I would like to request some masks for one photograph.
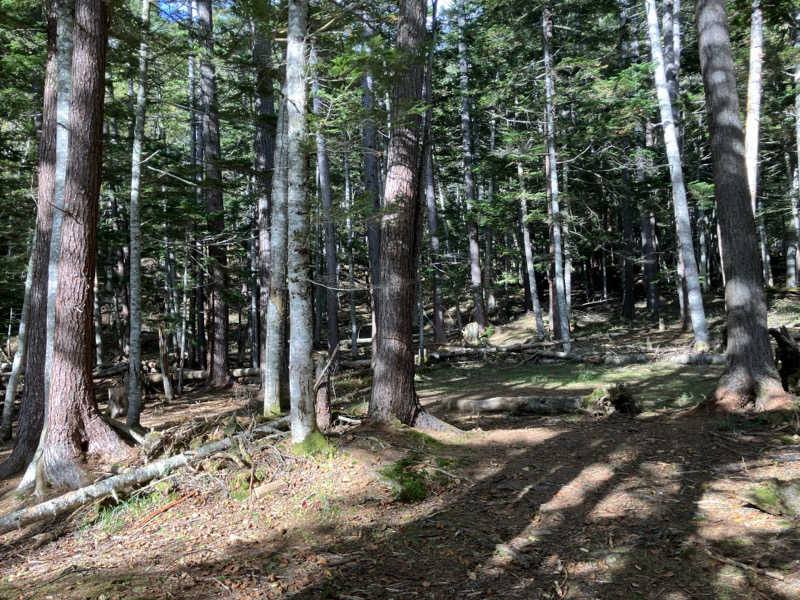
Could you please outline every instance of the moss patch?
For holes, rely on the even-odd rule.
[[[428,488],[426,483],[427,475],[426,471],[420,468],[420,462],[416,455],[411,455],[383,468],[379,472],[393,487],[396,499],[402,502],[417,502],[425,499],[428,493]]]
[[[301,442],[291,445],[292,452],[297,455],[308,456],[324,456],[328,457],[334,454],[335,448],[330,444],[325,436],[317,430],[314,430]]]

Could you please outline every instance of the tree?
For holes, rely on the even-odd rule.
[[[210,296],[208,304],[208,356],[209,386],[222,387],[228,384],[228,303],[225,295],[228,287],[228,276],[226,248],[221,237],[225,229],[222,183],[221,179],[219,122],[216,92],[216,75],[213,63],[212,16],[211,0],[198,0],[198,27],[201,50],[200,67],[200,86],[202,109],[202,132],[208,229],[213,237],[208,249],[210,265]]]
[[[414,346],[412,338],[412,325],[415,297],[415,277],[421,216],[418,179],[420,175],[420,115],[411,109],[422,99],[426,0],[401,0],[396,49],[404,56],[404,60],[398,61],[392,88],[391,135],[389,141],[383,215],[380,224],[380,283],[377,290],[378,300],[377,337],[369,415],[374,421],[385,422],[395,417],[407,425],[440,429],[444,424],[421,408],[414,387]]]
[[[767,308],[754,218],[749,198],[747,172],[743,154],[744,134],[739,116],[739,105],[724,0],[697,0],[696,20],[700,61],[706,95],[714,175],[714,193],[717,207],[726,278],[725,295],[727,319],[727,367],[710,398],[718,410],[735,411],[751,404],[759,411],[791,405],[791,397],[784,392],[773,362],[767,327]]]
[[[286,70],[287,174],[288,181],[287,202],[288,251],[287,258],[287,279],[289,299],[290,338],[289,359],[289,382],[291,405],[291,435],[293,443],[301,443],[316,430],[314,403],[314,367],[312,357],[312,318],[309,245],[309,205],[306,193],[306,173],[305,138],[307,133],[306,112],[306,84],[305,79],[308,0],[289,0],[288,7],[289,14]]]
[[[476,218],[472,213],[475,209],[475,185],[473,175],[473,147],[468,89],[468,72],[466,38],[466,1],[461,0],[458,10],[458,22],[459,34],[458,49],[460,80],[461,110],[460,116],[463,154],[464,192],[467,211],[469,215],[468,230],[468,239],[471,285],[474,307],[474,321],[482,328],[486,327],[488,323],[483,292],[482,274],[480,260],[479,233]]]
[[[673,115],[673,110],[668,90],[657,14],[654,0],[646,0],[648,27],[653,63],[653,68],[670,172],[676,228],[680,246],[680,253],[683,263],[688,294],[689,311],[695,338],[695,347],[699,350],[708,350],[708,331],[706,323],[698,272],[693,245],[690,218],[677,135]]]
[[[142,148],[145,122],[148,48],[148,34],[150,6],[150,0],[141,0],[141,39],[140,43],[134,131],[131,164],[131,177],[129,215],[130,253],[130,338],[128,392],[128,409],[126,420],[128,427],[139,426],[142,400],[141,330],[142,320],[141,297],[141,258],[142,250],[140,222],[141,176]]]
[[[92,374],[92,349],[93,279],[95,268],[97,215],[102,155],[101,151],[105,54],[109,7],[101,0],[75,0],[74,45],[71,74],[72,85],[69,110],[70,152],[66,167],[65,210],[58,264],[58,284],[56,298],[53,362],[49,388],[46,433],[43,440],[41,463],[36,470],[46,481],[58,487],[78,487],[85,479],[77,463],[83,451],[109,459],[127,456],[128,449],[100,416],[94,398]]]

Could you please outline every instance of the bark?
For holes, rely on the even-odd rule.
[[[786,288],[796,288],[798,284],[798,251],[800,251],[800,203],[799,199],[800,195],[800,171],[796,170],[793,172],[789,170],[791,181],[789,193],[790,207],[790,212],[788,219],[786,250]],[[800,123],[800,112],[797,117]],[[800,66],[797,71],[800,72]]]
[[[670,171],[676,228],[680,250],[679,254],[682,259],[688,296],[688,307],[695,338],[695,346],[698,351],[708,349],[708,332],[699,281],[697,265],[694,252],[690,220],[677,134],[673,117],[673,110],[667,87],[664,61],[661,50],[661,40],[655,4],[655,0],[645,0],[648,18],[648,26],[656,87]]]
[[[550,42],[552,38],[552,16],[550,6],[546,4],[543,8],[542,24],[543,32],[543,47],[545,71],[545,101],[546,143],[549,166],[549,179],[548,186],[550,193],[550,201],[552,216],[552,228],[555,292],[555,304],[558,314],[558,327],[565,351],[569,351],[570,344],[569,317],[565,296],[563,251],[561,231],[561,213],[559,203],[559,197],[555,143],[554,112],[554,91],[552,58],[550,48]]]
[[[418,178],[420,174],[420,116],[408,110],[421,100],[423,83],[422,47],[424,42],[426,4],[425,0],[402,0],[400,6],[397,50],[408,59],[398,63],[393,79],[392,96],[391,133],[388,150],[388,169],[385,187],[384,203],[385,211],[381,219],[381,226],[379,306],[376,341],[377,348],[369,410],[370,419],[381,422],[389,421],[392,416],[411,426],[434,427],[442,423],[423,412],[414,388],[414,347],[412,337],[416,256],[419,246],[420,207]]]
[[[300,443],[316,430],[314,403],[314,367],[312,357],[312,311],[311,300],[309,243],[310,239],[309,204],[306,192],[306,158],[304,148],[307,131],[306,116],[306,87],[305,82],[308,0],[289,0],[289,8],[286,81],[287,139],[287,218],[288,230],[287,278],[289,299],[290,337],[289,362],[289,381],[291,405],[291,437],[293,443]]]
[[[658,288],[656,279],[657,271],[657,266],[654,241],[655,215],[651,212],[647,211],[640,214],[640,225],[642,245],[642,255],[647,307],[653,317],[657,319],[659,314],[659,307]]]
[[[227,253],[219,238],[225,229],[221,173],[219,165],[220,153],[219,121],[216,94],[216,76],[213,62],[212,17],[211,0],[199,0],[197,4],[198,10],[198,27],[201,50],[200,61],[200,87],[202,107],[202,121],[203,157],[208,230],[210,235],[216,239],[208,246],[210,282],[207,320],[209,385],[213,387],[223,387],[229,383],[228,364],[228,303],[225,295],[228,285]]]
[[[349,155],[349,137],[346,135],[347,143],[343,157],[344,189],[345,213],[346,213],[345,222],[347,241],[348,269],[349,305],[350,333],[351,345],[350,343],[351,357],[355,358],[358,353],[357,345],[358,343],[358,324],[356,313],[355,278],[354,251],[354,237],[352,225],[352,194]]]
[[[59,278],[56,297],[53,361],[49,388],[46,433],[43,440],[41,463],[37,468],[44,480],[57,487],[78,487],[85,478],[77,463],[84,450],[105,459],[118,459],[127,456],[127,449],[120,439],[102,419],[97,409],[93,392],[91,347],[93,306],[92,279],[95,269],[97,215],[102,154],[103,87],[108,16],[107,7],[101,0],[76,0],[75,5],[74,47],[71,74],[72,86],[69,113],[70,133],[70,150],[67,165],[64,197],[66,210],[62,227],[62,240],[58,263]]]
[[[798,206],[800,202],[800,159],[793,180],[793,193],[791,197],[792,226],[795,241],[794,246],[795,251],[794,262],[795,269],[793,276],[796,287],[798,281],[800,265],[800,210]],[[798,157],[800,154],[800,59],[794,64],[793,81],[795,88],[794,108],[795,116],[795,149]],[[793,15],[794,33],[794,51],[800,51],[800,10],[796,10]]]
[[[268,31],[267,15],[261,15],[253,24],[253,46],[252,50],[256,81],[255,88],[255,105],[256,129],[254,142],[255,164],[255,187],[257,202],[258,249],[257,270],[259,296],[258,334],[258,350],[254,355],[263,371],[266,359],[261,349],[265,348],[267,324],[266,317],[269,301],[270,267],[270,247],[271,182],[274,175],[276,126],[273,88],[272,49],[272,41]],[[266,12],[271,10],[271,1],[264,3]],[[262,380],[262,390],[266,383]]]
[[[134,131],[132,155],[130,203],[129,207],[130,259],[130,313],[128,410],[126,420],[127,427],[135,427],[139,425],[142,407],[141,356],[141,332],[142,320],[141,297],[141,258],[142,248],[140,224],[141,172],[142,147],[145,122],[148,48],[150,0],[141,0],[141,39],[140,43]]]
[[[320,197],[322,204],[322,216],[324,231],[324,241],[326,265],[326,287],[325,291],[328,320],[327,324],[328,340],[328,350],[331,354],[338,345],[338,287],[335,225],[332,214],[332,203],[328,153],[326,141],[322,129],[323,108],[319,88],[316,47],[312,44],[310,55],[310,67],[312,71],[312,110],[317,120],[316,142]]]
[[[460,88],[461,100],[460,113],[463,155],[464,189],[466,207],[469,219],[467,224],[471,285],[474,307],[473,319],[482,328],[488,325],[484,300],[482,274],[481,269],[478,225],[472,212],[475,207],[475,185],[473,177],[473,159],[469,101],[467,51],[465,35],[466,21],[466,4],[462,1],[458,9],[458,19],[459,35],[458,48],[460,79]]]
[[[427,222],[431,246],[431,283],[433,295],[433,310],[434,344],[447,344],[444,322],[444,309],[438,274],[439,268],[440,246],[437,209],[434,182],[433,161],[433,143],[424,144],[423,152],[424,186]],[[431,124],[433,99],[432,90],[433,49],[428,55],[425,77],[424,97],[426,104],[425,118],[427,123]],[[433,40],[430,48],[435,48],[437,30],[437,23],[436,14],[437,2],[434,0],[432,18]]]
[[[763,215],[759,217],[758,185],[759,171],[758,159],[759,153],[760,111],[762,91],[763,39],[763,19],[760,0],[751,0],[751,7],[750,48],[747,90],[747,101],[745,121],[745,160],[747,172],[748,186],[752,211],[755,216],[759,232],[761,257],[764,281],[772,286],[771,273],[764,221]]]
[[[34,231],[34,237],[29,258],[25,283],[22,313],[20,319],[17,340],[17,346],[12,365],[11,371],[5,392],[5,399],[3,407],[2,420],[0,424],[0,441],[5,441],[11,438],[13,408],[16,396],[20,376],[24,370],[23,359],[26,354],[28,333],[30,329],[31,297],[33,281],[33,269],[36,241],[36,236]]]
[[[714,408],[725,411],[737,410],[752,402],[756,409],[765,410],[785,405],[791,398],[784,393],[773,361],[767,329],[767,311],[755,224],[749,199],[747,175],[742,152],[744,136],[739,116],[739,108],[724,0],[698,0],[696,12],[699,51],[709,117],[715,191],[721,242],[725,258],[728,365],[710,399]]]
[[[536,279],[529,227],[527,221],[527,189],[524,183],[524,171],[521,163],[518,163],[517,167],[520,184],[520,215],[523,251],[524,251],[526,270],[523,272],[527,275],[527,279],[531,301],[531,306],[535,317],[538,339],[542,340],[545,336],[543,317],[536,284]]]
[[[167,353],[166,344],[163,328],[159,326],[158,331],[159,353],[159,366],[161,373],[165,399],[166,402],[172,402],[174,397],[173,392],[169,369],[169,365]]]
[[[288,397],[283,377],[286,361],[285,347],[286,327],[288,316],[286,277],[287,243],[287,155],[286,132],[286,102],[282,99],[279,110],[275,153],[276,157],[272,188],[270,251],[270,280],[266,319],[265,348],[262,357],[262,382],[264,398],[263,415],[277,414],[287,405]]]

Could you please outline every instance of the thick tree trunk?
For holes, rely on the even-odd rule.
[[[420,59],[399,64],[393,79],[391,129],[388,152],[388,172],[385,186],[384,205],[387,209],[381,219],[380,285],[378,291],[379,306],[375,365],[369,415],[373,420],[387,422],[393,416],[409,426],[433,427],[441,423],[422,410],[414,389],[414,347],[412,337],[416,256],[419,245],[420,210],[418,178],[420,174],[420,116],[407,110],[422,99],[423,63]],[[397,46],[399,51],[418,57],[424,40],[426,7],[425,0],[401,0]]]
[[[288,181],[287,204],[288,241],[287,272],[290,323],[289,380],[291,407],[291,436],[293,443],[300,443],[316,430],[314,403],[314,367],[312,357],[312,310],[310,298],[309,215],[309,205],[306,193],[306,172],[305,139],[307,131],[306,118],[306,87],[305,83],[308,0],[289,0],[289,8],[286,82],[287,138],[287,175]]]
[[[11,455],[0,466],[0,480],[23,469],[32,459],[38,444],[42,427],[44,411],[44,387],[45,375],[44,364],[46,341],[47,275],[54,197],[54,185],[56,152],[57,54],[56,50],[57,28],[54,0],[47,5],[47,50],[43,88],[43,108],[38,163],[38,177],[36,211],[36,230],[33,248],[32,281],[28,335],[25,357],[25,383],[19,412],[17,433]]]
[[[141,256],[142,248],[140,223],[141,171],[142,146],[145,122],[149,23],[150,0],[141,0],[141,39],[140,43],[134,131],[132,154],[130,203],[129,207],[130,259],[130,281],[129,285],[130,313],[128,408],[126,423],[128,427],[138,427],[143,403],[142,399],[141,332],[142,320],[141,297]]]
[[[56,296],[54,350],[49,389],[46,433],[43,442],[40,472],[45,480],[58,487],[79,487],[85,478],[77,463],[83,451],[106,458],[120,458],[127,455],[127,448],[101,417],[96,407],[93,390],[91,344],[93,303],[91,278],[95,270],[97,215],[102,154],[101,150],[106,37],[108,22],[107,6],[100,0],[76,0],[75,5],[74,49],[71,74],[72,86],[69,116],[70,144],[65,191],[66,211],[62,228],[62,241],[58,263],[59,282]]]
[[[322,206],[322,216],[324,231],[324,241],[326,265],[326,287],[325,291],[327,314],[328,350],[331,354],[338,345],[339,338],[338,333],[338,287],[335,227],[332,210],[331,184],[330,179],[327,145],[322,129],[323,108],[318,79],[316,47],[312,44],[310,55],[310,67],[312,71],[312,111],[318,121],[316,134],[317,164],[319,175],[319,189]]]
[[[219,165],[220,150],[219,124],[216,93],[216,77],[213,63],[212,16],[211,0],[198,0],[198,28],[201,51],[200,66],[200,82],[202,105],[202,130],[207,218],[209,232],[213,239],[208,248],[209,260],[210,290],[208,306],[208,352],[209,383],[210,387],[223,387],[229,383],[228,364],[228,303],[226,297],[228,274],[226,249],[219,238],[225,230],[221,173]]]
[[[708,332],[693,245],[691,226],[676,129],[673,117],[673,110],[667,86],[664,60],[661,49],[661,39],[655,4],[655,0],[645,0],[647,10],[648,26],[656,87],[670,171],[676,227],[688,294],[688,308],[695,337],[695,346],[698,351],[708,349]]]
[[[466,205],[469,220],[467,225],[471,287],[474,305],[474,321],[482,328],[488,324],[483,294],[483,285],[480,261],[480,249],[478,237],[478,225],[472,212],[475,208],[475,185],[473,177],[473,159],[469,101],[467,52],[465,36],[466,21],[465,16],[466,7],[463,0],[458,9],[458,22],[459,32],[458,51],[459,61],[461,102],[460,113],[463,155],[464,189]]]
[[[738,100],[724,0],[698,0],[696,11],[699,51],[709,117],[716,200],[722,248],[725,255],[728,365],[712,396],[713,406],[722,411],[737,410],[752,402],[756,409],[764,410],[792,404],[783,390],[772,357],[767,328],[767,311],[755,224],[748,193],[748,183],[743,154],[744,138],[738,110]]]
[[[543,9],[542,21],[544,64],[545,68],[545,103],[546,143],[549,166],[549,176],[548,187],[550,191],[550,201],[552,216],[552,230],[555,288],[555,304],[558,314],[558,327],[565,352],[569,352],[570,344],[569,317],[566,301],[564,281],[564,271],[563,250],[561,230],[561,213],[559,203],[559,197],[555,143],[554,106],[554,97],[553,68],[550,44],[552,37],[552,13],[549,5],[545,5]]]
[[[286,363],[285,343],[288,314],[286,279],[287,241],[287,184],[286,103],[284,98],[279,106],[275,152],[275,166],[272,187],[270,250],[269,293],[266,309],[265,347],[262,356],[262,365],[263,411],[265,416],[279,413],[287,405],[288,397],[283,377]]]

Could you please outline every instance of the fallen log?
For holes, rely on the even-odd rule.
[[[171,470],[185,466],[227,449],[253,433],[267,433],[271,436],[282,437],[287,432],[278,431],[278,427],[287,426],[290,417],[286,416],[255,427],[251,432],[246,432],[217,441],[183,453],[155,461],[129,472],[114,476],[88,486],[67,493],[36,505],[16,511],[0,518],[0,535],[23,527],[44,518],[56,517],[92,501],[147,482]]]
[[[578,396],[521,396],[519,397],[494,397],[486,399],[454,399],[445,403],[446,408],[463,412],[481,413],[498,412],[521,412],[531,414],[554,414],[578,412],[582,409],[582,399]]]

